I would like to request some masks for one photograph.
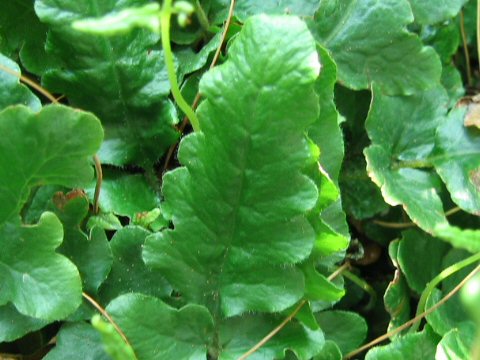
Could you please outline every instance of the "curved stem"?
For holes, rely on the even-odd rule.
[[[465,29],[464,15],[463,8],[460,12],[460,30],[461,34],[464,53],[465,59],[466,70],[467,82],[468,86],[472,86],[473,81],[472,80],[472,72],[471,67],[470,56],[468,46],[467,37]]]
[[[370,298],[368,303],[365,307],[365,310],[371,309],[375,303],[377,298],[377,295],[374,289],[364,280],[349,271],[346,270],[343,272],[343,276],[351,281],[359,287],[369,294]]]
[[[426,287],[422,293],[417,306],[416,316],[422,313],[425,309],[426,303],[428,298],[437,285],[450,276],[464,268],[476,262],[480,261],[480,252],[471,256],[448,267],[442,271],[433,279],[428,283]],[[419,324],[420,323],[416,323],[408,332],[414,332],[418,330]]]
[[[186,115],[189,119],[194,131],[200,131],[200,125],[196,114],[186,101],[182,95],[179,87],[174,64],[174,59],[170,41],[170,22],[173,9],[172,8],[172,0],[165,0],[161,12],[161,40],[164,53],[165,64],[167,69],[169,81],[170,82],[172,94],[176,102],[180,108]]]
[[[387,228],[399,229],[403,229],[418,226],[413,222],[398,223],[392,222],[387,222],[379,220],[373,220],[373,223]],[[461,208],[457,206],[445,212],[445,216],[450,216],[462,210]]]
[[[99,155],[94,155],[93,160],[94,160],[96,175],[97,179],[95,189],[93,203],[93,208],[94,214],[98,214],[99,210],[99,198],[102,184],[103,180],[103,173],[100,160],[98,156]]]
[[[391,331],[383,335],[378,337],[370,342],[355,350],[347,354],[343,359],[345,360],[349,359],[378,344],[401,332],[412,325],[418,322],[436,310],[445,303],[452,297],[474,276],[480,271],[480,264],[471,272],[453,289],[446,295],[436,304],[421,314],[408,321],[402,325]]]

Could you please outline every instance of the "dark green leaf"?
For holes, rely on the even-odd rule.
[[[28,333],[39,329],[48,324],[48,321],[43,320],[23,315],[11,304],[0,306],[0,342],[11,341],[18,339]]]
[[[202,131],[183,138],[179,151],[179,160],[184,166],[165,175],[163,189],[165,197],[164,209],[173,214],[174,229],[147,238],[143,257],[149,266],[161,269],[170,283],[189,301],[207,305],[218,317],[219,305],[223,314],[230,316],[250,310],[279,311],[291,306],[301,298],[304,292],[303,276],[294,264],[308,257],[312,249],[315,235],[304,214],[315,205],[319,193],[312,181],[302,173],[302,169],[315,161],[304,133],[318,116],[318,101],[313,88],[319,69],[315,44],[305,25],[296,18],[259,16],[248,19],[229,52],[229,60],[204,76],[200,84],[201,92],[206,99],[197,110]]]
[[[353,312],[341,311],[327,311],[316,314],[316,317],[321,329],[323,330],[326,340],[334,341],[344,355],[362,345],[366,337],[368,328],[365,320],[360,316]]]
[[[129,340],[138,359],[151,360],[206,359],[207,346],[211,341],[213,329],[213,321],[210,314],[204,307],[196,305],[188,305],[179,310],[172,308],[156,298],[139,294],[127,294],[119,297],[110,303],[106,309],[118,324]]]
[[[58,334],[55,348],[48,353],[44,360],[63,360],[67,359],[72,360],[111,360],[104,350],[100,335],[91,325],[83,322],[77,322],[75,323],[68,323],[64,325]]]
[[[170,90],[164,63],[162,53],[151,48],[158,42],[158,36],[145,30],[136,30],[127,35],[107,38],[82,33],[70,27],[73,21],[89,17],[97,17],[132,6],[146,4],[148,0],[131,0],[118,2],[113,0],[96,0],[92,2],[79,2],[75,0],[40,0],[35,2],[35,9],[41,20],[49,25],[51,30],[48,35],[47,52],[55,59],[55,66],[43,75],[42,82],[49,89],[66,95],[72,105],[94,112],[101,119],[106,131],[106,139],[99,154],[102,162],[116,165],[137,164],[149,168],[176,139],[176,132],[172,126],[177,120],[173,105],[165,99]]]
[[[441,66],[438,57],[433,49],[422,46],[420,39],[414,34],[407,31],[406,26],[414,20],[407,0],[385,0],[380,2],[376,0],[357,1],[353,0],[335,0],[333,1],[322,1],[311,25],[312,30],[317,40],[330,51],[338,67],[338,76],[340,81],[352,89],[367,89],[373,81],[386,92],[390,94],[411,94],[433,87],[439,82],[441,74]]]
[[[70,314],[81,304],[81,281],[77,269],[68,259],[54,251],[61,244],[63,237],[62,225],[54,213],[44,213],[36,225],[22,226],[19,221],[13,221],[0,225],[0,243],[2,250],[0,254],[0,277],[3,281],[0,285],[0,305],[12,302],[20,313],[29,316],[49,320],[55,320],[60,319]]]
[[[171,292],[171,288],[166,282],[159,271],[150,269],[145,266],[141,256],[145,239],[150,233],[142,228],[134,226],[130,226],[122,229],[116,232],[110,243],[113,255],[113,263],[111,271],[100,292],[102,299],[109,301],[122,294],[134,292],[161,297],[168,296]]]
[[[93,174],[93,170],[89,160],[99,147],[102,139],[103,134],[99,121],[92,115],[62,106],[55,105],[44,107],[39,113],[34,113],[28,108],[21,106],[11,107],[0,113],[0,134],[8,134],[8,137],[3,137],[0,144],[0,224],[18,213],[28,197],[31,187],[46,184],[57,184],[72,187],[84,185],[89,182]]]

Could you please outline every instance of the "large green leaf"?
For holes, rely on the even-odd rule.
[[[129,34],[108,38],[81,33],[70,28],[73,21],[89,17],[97,17],[129,7],[145,4],[148,0],[129,0],[125,1],[107,0],[82,1],[70,0],[40,0],[35,3],[36,11],[41,20],[49,25],[51,30],[48,35],[47,50],[55,59],[55,67],[47,71],[42,78],[43,84],[49,89],[66,95],[72,105],[94,112],[102,121],[106,130],[106,139],[100,152],[102,162],[116,165],[135,164],[149,166],[156,161],[176,138],[176,133],[172,126],[177,120],[174,108],[165,98],[169,92],[169,85],[161,51],[151,50],[158,41],[158,36],[145,30],[135,30]]]
[[[0,82],[2,85],[0,88],[0,110],[10,105],[15,105],[19,104],[27,106],[34,111],[39,111],[41,107],[40,100],[25,86],[19,83],[19,79],[17,77],[7,73],[4,70],[0,69]],[[20,74],[20,68],[10,59],[0,54],[0,65],[4,66]]]
[[[218,360],[235,360],[250,349],[281,322],[281,318],[269,316],[248,316],[236,317],[227,320],[221,325],[220,332],[220,341],[222,349]],[[321,350],[325,342],[322,331],[318,329],[312,330],[296,321],[293,321],[288,324],[274,337],[257,351],[248,358],[252,360],[275,359],[283,359],[287,350],[291,350],[299,360],[309,360]]]
[[[164,209],[173,214],[174,229],[147,238],[143,256],[148,265],[162,270],[168,280],[188,301],[207,305],[217,317],[222,314],[230,316],[250,310],[279,311],[291,306],[302,297],[304,290],[303,275],[294,265],[307,257],[312,250],[315,234],[304,214],[316,204],[318,192],[312,181],[302,173],[302,169],[316,160],[305,137],[306,128],[314,122],[318,114],[318,99],[312,87],[320,69],[314,41],[305,25],[296,18],[257,16],[248,19],[229,51],[229,61],[204,75],[199,88],[206,99],[197,110],[202,130],[183,139],[179,151],[179,160],[184,166],[164,175],[163,191],[165,198]]]
[[[12,302],[20,313],[29,316],[49,320],[55,320],[60,319],[70,314],[81,304],[81,284],[80,277],[76,268],[68,259],[54,251],[61,244],[63,237],[62,224],[53,213],[44,213],[36,225],[22,226],[19,220],[8,222],[0,226],[0,245],[2,249],[0,253],[0,277],[2,281],[0,285],[0,305]]]
[[[464,125],[464,120],[467,113],[467,107],[460,107],[454,109],[449,115],[447,120],[440,125],[437,131],[435,147],[434,151],[432,155],[432,160],[438,173],[446,185],[451,195],[453,201],[463,209],[476,215],[480,215],[480,130],[475,127],[468,127]]]
[[[462,7],[468,0],[427,0],[429,1],[421,0],[409,0],[413,13],[415,17],[415,21],[422,24],[429,24],[438,23],[447,20],[452,17],[453,17],[459,12]]]
[[[438,87],[427,92],[413,96],[389,96],[382,94],[379,88],[373,87],[373,100],[366,124],[367,132],[373,144],[365,150],[369,175],[381,189],[385,201],[391,205],[402,205],[407,213],[414,222],[427,231],[432,232],[438,224],[447,224],[443,209],[441,200],[437,192],[440,182],[433,172],[421,169],[413,168],[413,164],[418,160],[422,161],[430,155],[433,148],[436,129],[444,119],[447,98],[443,88]]]
[[[195,360],[206,359],[207,347],[211,342],[213,330],[213,321],[210,314],[204,307],[196,305],[188,305],[179,310],[170,307],[157,298],[139,294],[127,294],[119,297],[110,303],[106,309],[124,332],[133,348],[138,359],[147,360],[154,360],[158,359],[167,360],[188,359]]]
[[[472,354],[472,348],[475,343],[475,334],[477,330],[474,324],[470,322],[459,325],[461,326],[451,329],[442,339],[437,346],[436,359],[447,360],[469,359]]]
[[[438,57],[433,49],[423,46],[418,36],[406,30],[406,26],[414,20],[407,0],[365,0],[361,1],[351,0],[334,0],[332,1],[322,1],[313,21],[310,26],[317,40],[331,52],[334,59],[338,66],[338,74],[340,82],[353,89],[367,89],[373,81],[389,94],[410,94],[430,88],[439,82],[441,74],[441,66]]]
[[[48,324],[48,321],[43,320],[23,315],[10,303],[5,305],[0,306],[0,342],[13,341],[23,336],[28,333],[39,329]]]
[[[0,140],[0,224],[17,214],[29,195],[31,187],[47,184],[57,184],[72,187],[77,187],[87,184],[93,176],[93,169],[89,162],[91,157],[98,149],[102,140],[103,132],[99,121],[93,115],[62,106],[55,105],[46,107],[36,114],[26,107],[20,106],[10,107],[0,113],[0,134],[9,134]]]

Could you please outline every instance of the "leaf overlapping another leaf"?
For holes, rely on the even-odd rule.
[[[313,39],[304,24],[296,18],[258,16],[247,20],[242,31],[230,49],[228,62],[205,75],[200,84],[200,90],[206,99],[198,109],[202,132],[189,135],[182,141],[179,151],[179,160],[184,166],[165,175],[163,189],[165,197],[164,208],[173,214],[174,229],[147,238],[143,257],[149,265],[162,270],[168,280],[188,301],[205,305],[217,316],[221,313],[230,316],[250,310],[278,311],[294,304],[303,296],[303,274],[294,265],[307,257],[311,252],[315,235],[304,214],[316,204],[318,192],[313,182],[301,172],[313,160],[304,132],[318,115],[318,100],[312,86],[320,68]]]

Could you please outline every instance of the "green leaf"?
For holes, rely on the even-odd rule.
[[[136,30],[126,35],[109,38],[85,34],[71,28],[72,22],[83,18],[100,16],[136,5],[146,4],[148,0],[129,0],[120,2],[112,0],[95,0],[91,2],[79,2],[75,0],[40,0],[35,2],[35,9],[41,20],[49,25],[50,30],[46,50],[55,58],[55,67],[46,72],[42,78],[42,83],[52,91],[65,94],[72,105],[94,112],[102,121],[106,131],[106,138],[99,155],[102,162],[115,165],[136,164],[149,168],[178,137],[172,125],[178,121],[174,107],[166,98],[170,89],[162,53],[151,48],[158,42],[158,36],[146,30]]]
[[[342,360],[342,354],[336,343],[330,340],[327,340],[322,350],[318,355],[314,357],[314,360]]]
[[[442,339],[437,346],[436,359],[449,360],[469,359],[472,353],[472,349],[475,339],[475,334],[477,330],[473,323],[463,323],[457,328],[451,329]]]
[[[414,359],[434,359],[437,342],[435,337],[427,330],[420,333],[408,334],[397,339],[393,342],[384,346],[379,346],[372,349],[366,355],[365,360],[393,360]]]
[[[27,106],[34,111],[38,111],[41,109],[41,105],[40,101],[27,87],[20,83],[18,77],[11,75],[0,68],[0,82],[2,85],[0,88],[0,111],[10,105],[16,105],[18,104]],[[0,55],[0,65],[10,69],[20,74],[20,69],[17,64],[1,54]]]
[[[100,333],[105,350],[114,360],[136,360],[136,357],[131,347],[125,343],[124,339],[122,338],[113,325],[101,319],[101,318],[97,313],[92,319],[92,326]]]
[[[15,216],[26,201],[32,187],[40,185],[53,184],[75,187],[88,183],[92,177],[93,171],[89,161],[99,147],[102,139],[103,133],[99,121],[92,115],[62,106],[54,105],[45,107],[39,113],[34,113],[28,108],[21,106],[10,107],[0,113],[0,134],[9,134],[0,141],[0,224]]]
[[[190,304],[179,310],[172,308],[156,298],[139,294],[127,294],[119,297],[110,303],[106,309],[125,334],[133,348],[138,359],[147,360],[161,359],[166,360],[189,359],[206,359],[207,346],[211,341],[213,329],[213,321],[210,314],[204,307]]]
[[[441,74],[441,64],[434,50],[423,46],[418,36],[406,30],[407,25],[412,22],[413,18],[409,4],[406,0],[385,0],[380,2],[376,0],[355,1],[351,0],[322,1],[314,19],[310,24],[313,33],[317,40],[330,51],[338,67],[338,77],[341,82],[352,89],[368,89],[373,81],[388,94],[412,94],[433,87],[439,82]],[[382,34],[375,37],[371,34]]]
[[[111,360],[111,359],[104,350],[100,335],[91,325],[83,322],[78,322],[74,323],[67,323],[62,327],[57,336],[56,346],[48,353],[44,360],[63,360],[67,359],[72,360]]]
[[[432,160],[438,173],[446,185],[451,195],[453,201],[464,210],[480,216],[480,130],[474,127],[465,127],[464,122],[465,116],[467,112],[467,107],[460,107],[452,110],[447,119],[439,127],[436,134],[435,149],[432,155]]]
[[[402,238],[399,244],[398,261],[401,269],[405,276],[410,288],[421,295],[427,284],[442,270],[442,260],[449,248],[448,244],[441,243],[436,239],[424,233],[417,230],[410,230],[402,232]],[[423,261],[417,261],[420,257]]]
[[[102,299],[109,301],[122,294],[134,292],[160,297],[167,297],[171,292],[171,288],[166,282],[158,270],[152,270],[146,267],[142,259],[142,249],[146,238],[150,233],[142,228],[135,226],[130,226],[117,231],[110,242],[113,255],[113,265],[106,281],[102,286],[100,293]]]
[[[445,105],[447,98],[443,88],[438,87],[427,92],[413,96],[384,96],[378,88],[373,87],[373,100],[366,124],[367,132],[373,144],[365,150],[367,162],[367,170],[372,179],[381,189],[385,201],[391,205],[402,205],[406,212],[415,223],[428,232],[433,232],[434,228],[440,224],[448,224],[443,211],[442,203],[437,191],[441,183],[434,173],[421,169],[413,168],[413,164],[428,158],[433,149],[436,129],[444,119]]]
[[[462,7],[468,0],[431,0],[427,1],[421,0],[409,0],[415,19],[415,21],[421,24],[430,24],[439,23],[455,16],[460,11]]]
[[[313,88],[319,69],[315,44],[305,25],[296,18],[256,16],[248,19],[229,51],[229,61],[204,75],[200,84],[200,91],[206,98],[197,111],[203,131],[188,136],[181,141],[178,157],[184,166],[166,174],[163,181],[164,210],[173,214],[174,229],[147,237],[144,258],[148,265],[161,270],[172,285],[189,301],[206,305],[218,316],[219,311],[229,317],[249,310],[280,311],[294,304],[304,295],[303,275],[294,265],[310,255],[315,235],[305,215],[316,204],[318,192],[312,181],[302,173],[302,169],[314,162],[304,133],[318,116],[318,101]]]
[[[107,238],[102,228],[95,228],[87,235],[81,229],[81,224],[86,217],[88,212],[89,206],[88,200],[84,193],[62,195],[64,193],[57,193],[54,198],[57,208],[55,212],[63,224],[65,234],[63,243],[58,250],[70,259],[77,267],[81,275],[84,289],[89,293],[96,293],[99,287],[105,280],[112,266],[112,252]]]
[[[326,340],[334,341],[344,355],[354,350],[362,344],[366,338],[368,328],[365,320],[356,313],[336,310],[337,311],[327,311],[316,314],[316,317],[321,329],[323,330]]]
[[[113,170],[105,169],[99,200],[100,209],[104,212],[111,212],[118,215],[127,216],[132,219],[137,213],[149,211],[159,206],[159,198],[147,181],[144,175],[140,174],[129,174],[119,170]],[[91,186],[86,190],[90,198],[93,199],[95,189],[95,185],[91,183]]]
[[[277,15],[287,14],[303,16],[312,16],[318,7],[318,0],[278,0],[274,1],[270,0],[261,1],[251,0],[237,0],[235,7],[235,15],[239,20],[243,21],[251,16],[264,13],[264,14]],[[226,17],[230,3],[230,0],[211,0],[211,13],[213,13],[214,21],[216,23],[221,23]]]
[[[23,315],[10,303],[6,305],[0,306],[0,343],[13,341],[25,335],[30,332],[32,332],[41,328],[48,324],[48,321],[43,320]]]
[[[221,353],[218,360],[235,360],[249,350],[282,321],[282,318],[265,315],[261,316],[257,316],[248,315],[245,316],[228,319],[221,325],[220,332]],[[323,334],[321,330],[311,330],[296,321],[291,321],[276,335],[265,344],[256,352],[248,358],[252,360],[273,359],[284,359],[287,350],[291,350],[299,360],[309,360],[321,350],[325,342]]]
[[[44,213],[36,225],[22,226],[18,220],[0,225],[0,245],[2,249],[0,253],[0,277],[2,281],[0,288],[0,305],[12,302],[19,312],[27,316],[50,320],[57,320],[63,318],[71,313],[81,304],[81,281],[77,269],[68,259],[54,251],[61,244],[63,237],[62,225],[54,213]]]

